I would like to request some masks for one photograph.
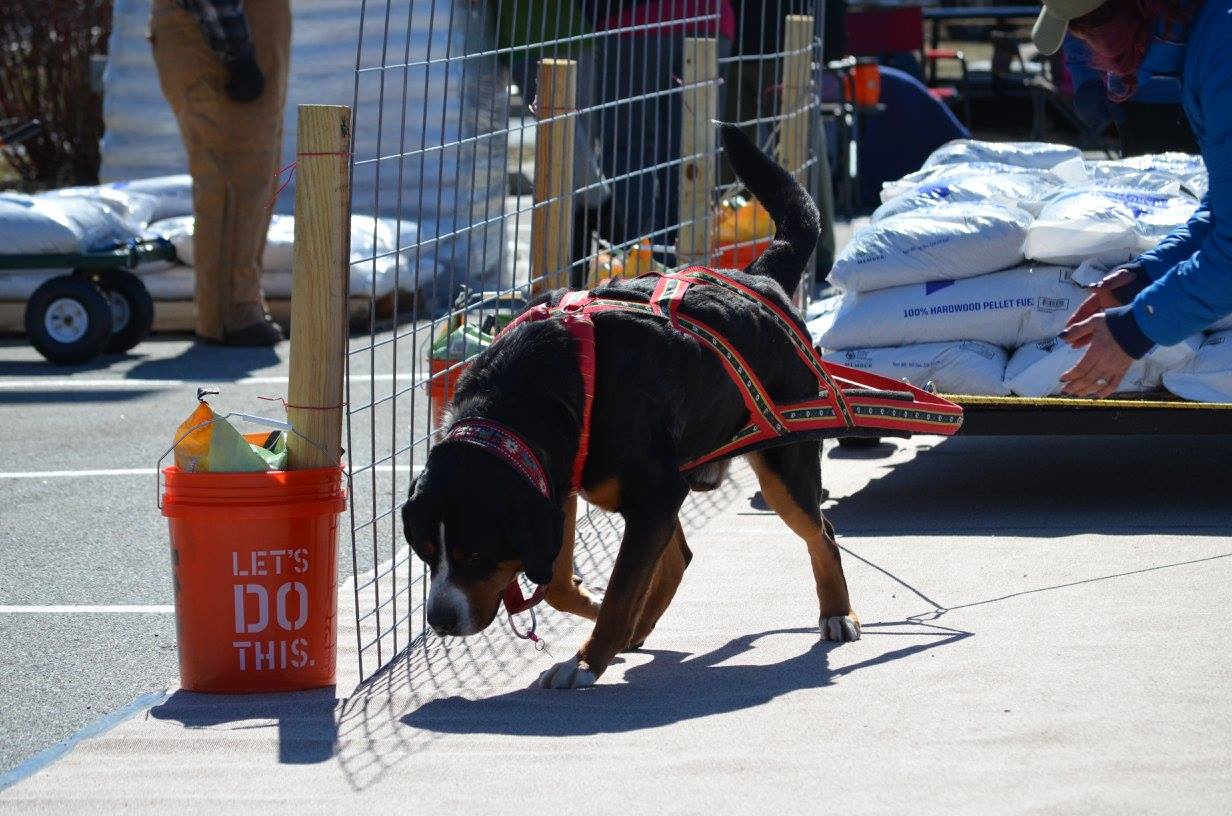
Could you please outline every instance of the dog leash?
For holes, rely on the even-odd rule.
[[[515,637],[532,642],[535,650],[543,652],[551,658],[553,654],[546,648],[546,642],[536,634],[537,616],[533,605],[527,608],[531,618],[530,626],[523,632],[518,630],[513,612],[507,610],[507,617],[509,626]]]

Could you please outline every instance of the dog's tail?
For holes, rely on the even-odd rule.
[[[748,273],[770,277],[780,284],[789,295],[795,290],[820,238],[820,218],[816,205],[808,193],[790,174],[762,152],[740,128],[733,124],[718,123],[728,158],[736,174],[765,208],[776,225],[776,234],[770,247],[744,270]]]

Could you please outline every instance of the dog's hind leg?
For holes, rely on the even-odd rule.
[[[852,641],[860,638],[860,623],[851,606],[838,548],[831,525],[823,518],[820,508],[822,497],[819,452],[819,442],[806,442],[757,452],[746,456],[758,478],[763,495],[770,506],[797,535],[803,538],[808,548],[820,607],[819,624],[822,640]]]
[[[661,462],[661,468],[644,471],[622,481],[623,494],[621,511],[626,523],[625,531],[593,632],[574,657],[557,664],[541,675],[538,685],[548,688],[578,688],[593,685],[619,651],[626,648],[632,641],[639,614],[643,607],[658,565],[676,530],[679,510],[689,487],[676,469],[674,457]]]
[[[576,495],[566,500],[562,509],[564,516],[564,532],[562,546],[554,562],[552,576],[545,598],[548,604],[559,611],[580,616],[593,621],[597,618],[600,604],[573,573],[573,558],[575,546],[575,534],[577,499]]]
[[[692,553],[686,542],[682,527],[677,519],[675,531],[666,549],[659,560],[628,648],[635,649],[641,646],[653,630],[673,599],[692,557]]]

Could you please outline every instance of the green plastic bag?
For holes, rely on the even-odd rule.
[[[469,359],[488,347],[494,337],[482,331],[469,323],[465,323],[434,342],[430,349],[430,358],[434,360],[442,360],[457,361]]]

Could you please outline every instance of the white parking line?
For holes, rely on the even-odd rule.
[[[67,478],[114,476],[151,476],[156,474],[156,468],[117,468],[115,469],[72,470],[35,471],[21,472],[0,472],[0,479],[39,479],[69,477]]]
[[[174,614],[174,605],[86,605],[0,605],[0,614]]]
[[[0,390],[55,390],[67,388],[96,389],[114,388],[119,389],[176,389],[206,384],[219,385],[264,385],[285,384],[289,381],[287,375],[261,375],[240,378],[235,380],[213,380],[207,377],[191,380],[180,379],[128,378],[113,377],[92,379],[68,377],[51,377],[39,379],[15,380],[0,380]],[[396,378],[403,382],[423,383],[427,379],[421,376],[417,382],[410,374],[380,373],[375,375],[353,372],[351,378],[354,384],[362,384],[369,381],[388,382]]]
[[[158,471],[154,468],[116,468],[112,469],[62,470],[7,472],[0,472],[0,479],[39,479],[62,478],[80,478],[118,476],[154,476]],[[375,467],[376,472],[381,473],[395,472],[400,473],[413,473],[418,471],[418,466],[402,465],[391,466],[385,464]]]

